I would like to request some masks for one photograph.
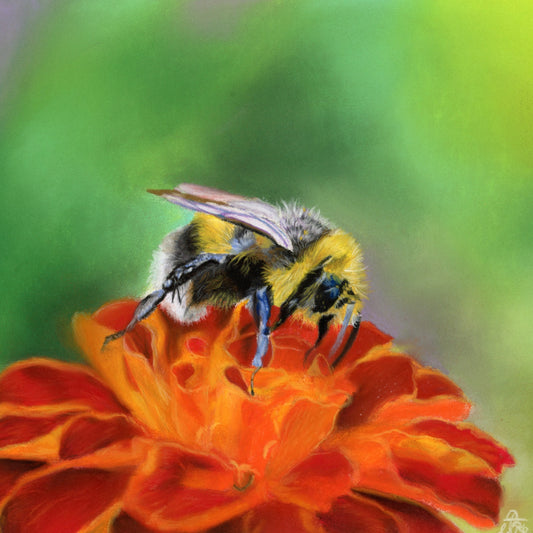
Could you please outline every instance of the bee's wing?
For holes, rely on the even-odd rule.
[[[174,189],[168,190],[149,190],[148,192],[161,196],[173,203],[192,210],[210,214],[227,221],[241,225],[266,236],[282,247],[292,251],[293,247],[289,236],[279,223],[279,212],[275,207],[257,198],[249,198],[229,193],[213,188],[190,184],[182,184]]]

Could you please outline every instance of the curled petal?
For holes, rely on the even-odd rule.
[[[43,466],[45,463],[38,461],[0,459],[0,503],[4,498],[13,488],[19,478],[25,474]]]
[[[501,473],[504,467],[514,465],[514,459],[505,448],[488,435],[471,424],[454,424],[441,420],[422,420],[411,425],[407,430],[410,433],[418,435],[427,435],[444,440],[451,446],[455,448],[460,448],[467,451],[484,460],[497,474]]]
[[[359,363],[351,373],[351,380],[355,385],[356,391],[353,396],[351,404],[344,408],[339,414],[336,425],[341,429],[366,423],[383,404],[394,401],[400,397],[414,394],[415,388],[413,362],[411,358],[384,352],[382,356],[376,359]]]
[[[154,449],[145,464],[133,478],[124,500],[124,511],[148,528],[168,530],[198,531],[212,527],[244,512],[258,502],[259,494],[253,484],[243,490],[236,483],[240,482],[237,469],[222,463],[213,456],[191,453],[175,446],[161,445]]]
[[[412,437],[397,435],[390,441],[393,460],[400,476],[408,485],[416,487],[423,492],[419,501],[432,505],[439,509],[451,512],[478,527],[491,527],[497,523],[502,491],[495,473],[484,460],[469,451],[458,448],[452,448],[447,442],[428,436]]]
[[[151,362],[139,354],[123,348],[121,341],[111,342],[102,350],[103,341],[110,330],[99,324],[94,320],[84,315],[76,315],[74,322],[74,330],[79,344],[83,347],[88,358],[120,400],[128,409],[134,417],[157,434],[168,435],[172,433],[172,423],[169,416],[169,396],[168,387],[163,378],[155,372]]]

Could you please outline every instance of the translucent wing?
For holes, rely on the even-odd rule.
[[[290,238],[286,231],[279,224],[279,213],[277,208],[257,198],[249,198],[229,193],[213,188],[190,184],[181,184],[174,189],[166,190],[149,190],[148,192],[161,196],[173,203],[185,208],[213,215],[226,221],[241,225],[266,236],[283,248],[293,251],[293,246]]]

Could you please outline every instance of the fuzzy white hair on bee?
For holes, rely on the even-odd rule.
[[[207,306],[229,308],[242,301],[247,301],[257,326],[257,348],[252,364],[254,368],[250,392],[254,394],[253,380],[269,347],[271,333],[292,316],[317,325],[317,338],[314,346],[306,355],[318,347],[331,325],[340,325],[336,341],[330,352],[330,363],[335,367],[356,339],[361,317],[362,301],[365,297],[365,274],[361,250],[355,239],[323,218],[316,208],[306,209],[294,201],[275,206],[256,198],[249,198],[194,184],[182,184],[174,189],[149,191],[177,205],[195,211],[189,224],[167,235],[155,253],[150,276],[151,292],[140,301],[130,322],[125,329],[107,337],[104,344],[121,337],[160,305],[176,320],[185,323],[198,321],[205,315]],[[280,307],[276,323],[270,324],[272,306]]]

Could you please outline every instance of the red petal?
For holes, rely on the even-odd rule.
[[[92,416],[82,416],[75,420],[65,431],[61,439],[59,456],[63,459],[68,459],[91,453],[99,449],[106,447],[115,442],[122,440],[130,439],[139,434],[140,430],[132,424],[129,420],[122,416],[118,416],[107,419],[102,419]]]
[[[50,533],[73,533],[96,518],[117,500],[125,489],[130,475],[123,471],[115,472],[93,469],[70,469],[55,472],[35,479],[25,484],[10,498],[3,511],[2,520],[3,533],[25,533],[29,532]]]
[[[367,533],[371,532],[390,533],[399,533],[398,525],[395,519],[382,508],[371,501],[361,498],[347,496],[338,499],[333,505],[329,512],[319,515],[320,521],[323,525],[326,533]]]
[[[42,466],[44,463],[37,461],[23,461],[6,459],[2,459],[0,462],[0,502],[7,493],[11,490],[18,479],[20,477],[26,473]]]
[[[110,529],[110,533],[158,533],[154,530],[148,528],[137,521],[127,514],[123,512],[113,521]]]
[[[53,429],[64,422],[70,415],[64,413],[55,415],[39,417],[21,416],[6,416],[0,420],[0,446],[5,446],[17,443],[27,442],[39,436],[49,433]]]
[[[448,378],[445,376],[432,369],[427,368],[425,369],[420,369],[417,373],[416,379],[417,389],[417,398],[422,399],[427,399],[442,395],[463,398],[463,393],[459,387]]]
[[[164,445],[154,449],[152,456],[146,460],[144,469],[134,476],[124,502],[124,511],[147,526],[156,529],[168,529],[203,530],[229,519],[248,509],[252,504],[249,500],[254,491],[249,489],[241,491],[235,487],[236,477],[236,470],[226,466],[213,457],[188,452],[175,446]]]
[[[230,367],[225,370],[225,376],[228,381],[238,387],[246,393],[248,393],[248,386],[244,380],[243,376],[238,367]]]
[[[350,348],[336,368],[338,369],[347,368],[351,366],[355,363],[362,357],[366,355],[369,351],[378,346],[382,346],[388,344],[392,339],[392,337],[378,329],[375,325],[367,321],[361,323],[356,340],[351,348]]]
[[[315,513],[298,507],[293,505],[289,505],[278,502],[271,502],[260,505],[242,516],[211,529],[206,533],[323,533],[324,531]]]
[[[497,473],[501,473],[504,467],[514,465],[514,459],[507,450],[488,435],[482,432],[474,426],[465,424],[460,426],[439,420],[427,420],[416,423],[409,427],[407,431],[418,434],[425,434],[442,439],[449,443],[451,446],[464,449],[486,461]]]
[[[397,533],[460,533],[459,529],[445,519],[419,506],[400,501],[355,494],[355,495],[341,498],[335,502],[330,512],[322,515],[321,520],[328,533],[366,533],[370,532]]]
[[[286,329],[280,331],[273,335],[272,341],[273,349],[273,355],[271,363],[267,366],[274,368],[282,368],[290,372],[304,372],[304,363],[305,353],[314,345],[310,335],[306,335],[309,329],[305,324],[293,324],[290,330]],[[313,330],[313,337],[316,338],[317,333]]]
[[[356,387],[352,403],[340,412],[337,421],[337,427],[342,429],[365,423],[380,406],[403,395],[408,395],[414,393],[413,362],[410,357],[395,355],[387,355],[375,360],[362,362],[355,367],[350,376]]]
[[[318,510],[327,511],[334,499],[345,494],[349,494],[352,483],[353,468],[345,456],[337,452],[322,452],[311,455],[282,478],[280,482],[280,487],[276,489],[276,496],[283,501],[304,507]]]
[[[70,402],[80,403],[97,411],[110,412],[123,412],[124,408],[120,405],[110,390],[85,368],[76,365],[43,359],[31,359],[12,365],[0,376],[0,402],[5,402],[28,406],[39,406]]]
[[[443,516],[428,509],[405,501],[380,498],[374,496],[371,498],[382,506],[382,507],[390,512],[402,526],[400,531],[407,533],[429,532],[434,533],[461,533],[460,530]]]
[[[127,326],[131,319],[139,302],[135,300],[122,300],[106,304],[93,314],[93,318],[100,324],[110,329],[119,331],[123,329]]]

